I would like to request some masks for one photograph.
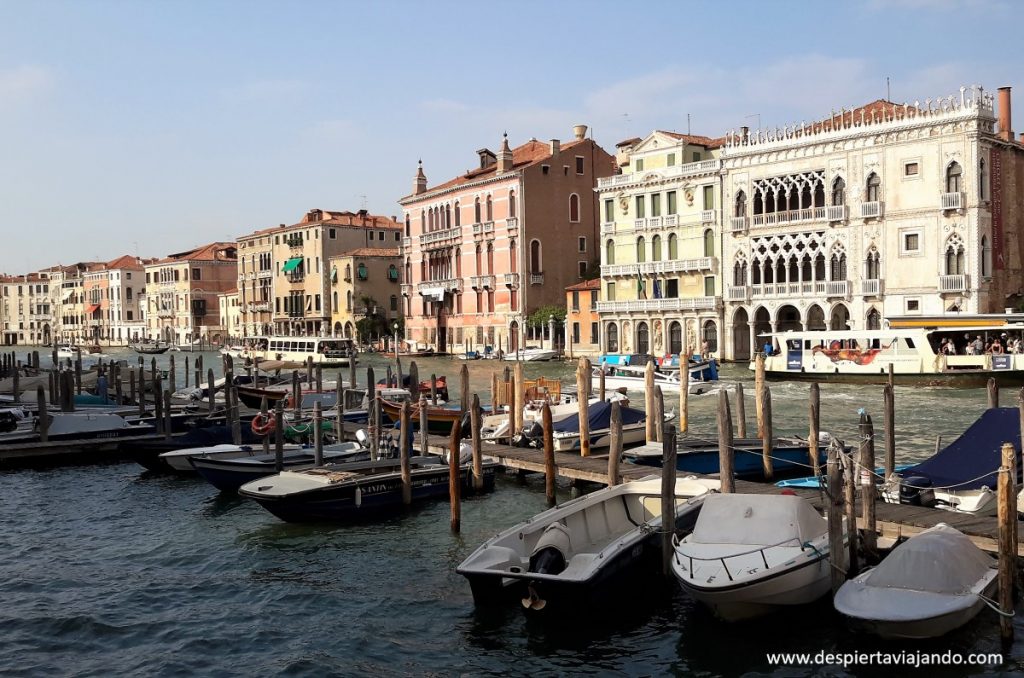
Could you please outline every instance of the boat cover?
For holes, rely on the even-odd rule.
[[[691,536],[688,541],[694,544],[731,544],[757,546],[768,546],[781,544],[789,540],[802,544],[827,533],[827,521],[813,509],[811,505],[801,497],[789,495],[755,495],[730,493],[709,495],[706,499]]]
[[[864,586],[878,588],[896,588],[947,594],[967,593],[989,570],[995,564],[993,559],[984,553],[965,535],[949,525],[940,523],[911,538],[899,546],[865,577]]]
[[[612,404],[608,402],[597,402],[589,405],[588,412],[589,429],[591,432],[610,429]],[[559,421],[553,422],[553,431],[560,433],[579,433],[579,416],[578,412]],[[644,422],[646,417],[643,411],[632,408],[620,406],[622,422],[623,426]]]
[[[904,478],[911,476],[921,476],[929,479],[935,487],[947,487],[955,485],[957,490],[967,490],[985,487],[995,489],[997,482],[997,471],[1001,464],[1001,447],[1004,442],[1011,442],[1018,451],[1021,445],[1020,421],[1018,408],[989,408],[962,434],[951,444],[932,457],[902,472]]]

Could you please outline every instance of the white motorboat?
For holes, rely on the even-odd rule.
[[[721,618],[731,621],[753,617],[784,607],[810,603],[824,595],[830,588],[829,536],[827,521],[804,499],[791,495],[720,494],[707,497],[692,534],[676,542],[672,565],[673,573],[683,589],[697,600],[707,605]]]
[[[506,361],[521,361],[525,362],[532,361],[549,361],[556,358],[559,353],[555,350],[536,348],[525,348],[515,352],[506,353],[502,359]]]
[[[604,379],[606,388],[611,389],[624,388],[629,391],[643,392],[646,388],[645,367],[641,366],[621,365],[594,366],[592,375],[595,383],[599,378],[603,369],[605,375]],[[659,386],[663,393],[679,393],[681,388],[681,382],[678,371],[672,372],[655,371],[654,376],[655,386]],[[705,381],[691,380],[689,384],[689,395],[696,395],[704,394],[711,390],[711,384]],[[692,366],[691,372],[703,370],[703,366]]]
[[[48,429],[48,440],[53,441],[61,441],[106,438],[115,439],[119,437],[145,435],[155,432],[155,427],[149,423],[137,420],[130,421],[117,414],[104,412],[89,411],[64,413],[54,412],[45,413],[49,420]],[[39,440],[38,423],[38,416],[32,416],[30,429],[23,420],[16,429],[6,433],[0,433],[0,443],[14,443],[35,442]]]
[[[914,536],[898,546],[877,566],[844,583],[835,596],[834,603],[837,610],[852,621],[855,626],[886,638],[934,638],[945,634],[967,623],[977,615],[985,604],[984,599],[993,595],[997,586],[996,562],[984,553],[959,531],[945,524],[941,523]]]
[[[233,459],[264,454],[262,445],[248,445],[218,444],[212,446],[187,448],[161,453],[160,458],[174,471],[185,473],[193,473],[195,470],[190,461],[191,458],[206,459]],[[284,450],[288,451],[300,449],[301,445],[293,444],[284,444]]]
[[[483,438],[491,441],[508,438],[511,434],[509,416],[507,412],[485,416],[481,423],[481,434]],[[549,404],[553,423],[561,421],[578,413],[579,407],[576,395],[562,394],[560,403]],[[524,407],[522,420],[525,425],[533,423],[542,424],[544,401],[529,401]],[[629,406],[629,400],[623,393],[608,393],[607,402],[619,401],[623,407]],[[602,401],[598,398],[591,398],[588,402],[588,408]]]
[[[78,359],[82,354],[81,348],[75,345],[67,344],[58,344],[56,351],[57,357],[59,360],[64,359]]]
[[[513,593],[527,610],[542,610],[550,604],[573,609],[599,595],[611,593],[616,584],[623,584],[642,574],[642,564],[651,565],[652,556],[658,553],[662,526],[661,503],[661,479],[655,475],[640,480],[596,491],[544,512],[502,532],[477,548],[456,570],[470,581],[475,601],[479,604],[495,602]],[[707,493],[719,490],[719,481],[690,478],[677,479],[675,488],[676,504],[675,530],[691,529]]]

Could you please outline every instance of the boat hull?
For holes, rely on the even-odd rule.
[[[999,387],[1024,386],[1024,371],[965,371],[941,373],[893,373],[893,383],[900,385],[969,388],[980,388],[986,386],[990,378],[994,378]],[[795,381],[862,384],[888,384],[888,373],[805,372],[801,371],[766,371],[765,376],[769,381]]]
[[[461,410],[428,406],[427,410],[428,432],[439,434],[449,434],[455,422],[461,419],[462,415]],[[388,400],[380,400],[383,415],[393,423],[399,422],[401,414],[401,405]],[[412,418],[415,427],[419,425],[419,416],[417,406],[412,406]]]
[[[677,470],[681,472],[708,475],[720,473],[718,448],[711,450],[680,450],[677,456]],[[775,447],[772,452],[773,472],[779,474],[799,472],[804,474],[810,465],[809,450],[805,447]],[[734,476],[738,478],[765,479],[761,449],[746,451],[742,448],[737,448],[734,457]],[[652,456],[640,456],[632,458],[635,463],[657,467],[661,467],[661,458]],[[819,464],[824,465],[827,460],[827,451],[823,446],[819,451]]]
[[[222,492],[234,492],[247,483],[277,473],[275,462],[271,461],[247,463],[229,463],[238,459],[191,458],[191,466],[201,477]],[[284,455],[282,466],[283,470],[296,470],[313,467],[315,460],[313,450],[305,449],[304,450]],[[368,451],[357,454],[344,455],[344,461],[357,461],[361,459],[368,459]],[[340,462],[341,458],[325,452],[325,462]]]

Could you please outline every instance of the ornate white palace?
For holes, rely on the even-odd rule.
[[[743,360],[763,342],[758,333],[791,329],[877,328],[887,317],[1002,311],[1009,297],[1021,292],[1017,196],[1010,181],[1019,170],[1021,149],[1009,128],[1009,89],[1000,90],[1000,131],[996,133],[993,96],[977,87],[961,88],[959,95],[905,105],[878,100],[861,108],[836,112],[827,120],[769,131],[730,133],[721,154],[724,199],[728,217],[723,219],[722,256],[724,287],[724,358]]]

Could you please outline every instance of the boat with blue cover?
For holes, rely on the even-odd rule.
[[[591,449],[609,447],[611,438],[610,433],[612,402],[591,402],[588,406],[588,419]],[[554,451],[565,452],[580,449],[580,420],[577,412],[552,423],[553,435]],[[643,411],[628,407],[620,406],[623,445],[629,445],[645,439],[646,415]],[[523,431],[523,440],[526,446],[538,447],[542,445],[543,431],[538,423]]]
[[[719,473],[719,452],[717,439],[693,437],[679,441],[677,468],[680,472],[710,475]],[[812,468],[808,442],[799,438],[775,438],[772,453],[773,470],[774,474],[785,474],[804,473]],[[764,478],[762,454],[762,440],[757,438],[746,438],[733,440],[734,456],[734,477],[759,480]],[[660,443],[646,445],[625,451],[624,458],[633,463],[661,467],[664,449]],[[828,439],[823,437],[819,442],[819,465],[826,462]]]

